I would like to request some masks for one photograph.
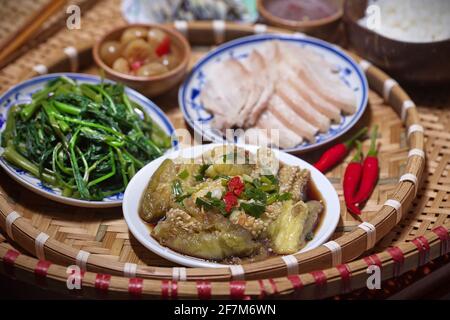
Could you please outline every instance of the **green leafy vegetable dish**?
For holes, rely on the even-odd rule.
[[[323,199],[311,179],[310,170],[281,163],[268,148],[261,149],[255,154],[238,147],[229,145],[214,148],[206,152],[199,157],[186,160],[186,158],[166,159],[153,174],[141,200],[139,213],[142,219],[150,224],[151,234],[160,244],[180,253],[217,262],[234,264],[261,260],[271,255],[281,255],[297,253],[310,241],[325,210]]]
[[[33,93],[31,103],[14,105],[9,109],[6,125],[1,136],[2,156],[7,162],[39,178],[44,185],[60,188],[63,196],[82,200],[97,201],[124,191],[128,183],[135,173],[147,163],[160,156],[171,146],[171,139],[147,114],[143,107],[130,99],[122,85],[103,82],[97,84],[89,83],[79,84],[70,78],[62,76],[48,82],[43,89]]]

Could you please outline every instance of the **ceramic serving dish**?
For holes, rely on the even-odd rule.
[[[365,75],[356,62],[338,47],[318,39],[300,35],[281,35],[267,34],[241,38],[227,43],[210,52],[195,65],[179,90],[179,104],[186,121],[203,139],[215,142],[222,142],[224,138],[223,133],[212,127],[213,115],[206,110],[200,100],[200,95],[206,82],[206,71],[210,65],[220,63],[225,59],[234,58],[245,59],[254,48],[266,41],[276,40],[291,43],[303,47],[309,47],[333,64],[342,82],[353,90],[355,94],[356,112],[351,115],[343,115],[340,123],[332,125],[328,132],[318,134],[315,142],[311,143],[306,141],[301,144],[283,151],[295,153],[310,151],[339,138],[354,126],[362,116],[367,105],[368,97],[368,84]],[[245,143],[238,138],[236,142]]]
[[[23,170],[15,167],[1,157],[3,150],[0,146],[0,165],[6,172],[11,177],[25,187],[47,198],[62,203],[82,207],[88,207],[99,208],[120,206],[123,198],[123,193],[119,193],[99,201],[91,201],[83,200],[62,196],[60,189],[44,185],[39,179]],[[61,76],[66,76],[80,83],[86,83],[97,84],[102,81],[100,77],[91,75],[72,73],[54,73],[33,78],[14,86],[0,97],[0,134],[5,129],[5,125],[9,108],[13,105],[27,103],[31,102],[31,95],[40,90],[50,81]],[[151,101],[142,95],[132,89],[126,88],[126,92],[129,98],[143,107],[148,114],[168,135],[172,135],[174,129],[170,121],[160,109]]]
[[[161,25],[149,24],[129,24],[124,26],[114,29],[97,41],[93,48],[93,56],[96,63],[99,67],[105,71],[107,77],[124,84],[132,88],[149,97],[154,97],[163,94],[178,84],[183,78],[186,72],[191,54],[190,44],[181,33],[172,28]],[[145,77],[131,75],[119,72],[113,69],[109,66],[101,59],[99,51],[102,44],[107,41],[118,40],[124,31],[131,27],[157,28],[163,31],[170,37],[172,46],[176,46],[180,54],[180,61],[177,67],[167,72],[160,75]]]
[[[147,223],[142,220],[139,215],[139,209],[142,196],[145,191],[150,179],[156,170],[166,158],[174,159],[178,157],[191,158],[199,156],[205,152],[222,144],[208,144],[182,149],[163,156],[155,160],[148,164],[137,173],[129,183],[126,189],[122,206],[124,217],[130,231],[139,242],[148,249],[164,258],[179,264],[192,267],[223,267],[223,264],[213,262],[181,254],[161,245],[158,241],[151,236]],[[296,157],[278,150],[273,150],[276,156],[280,161],[290,165],[295,165],[310,170],[312,179],[316,187],[322,195],[325,204],[326,210],[314,237],[300,252],[304,252],[317,247],[324,243],[333,233],[339,220],[340,214],[340,202],[336,191],[327,178],[310,164]],[[253,153],[257,151],[258,147],[253,145],[237,145]]]

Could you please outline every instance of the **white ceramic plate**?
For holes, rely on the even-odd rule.
[[[283,149],[283,151],[295,153],[313,150],[338,138],[344,134],[354,126],[362,116],[367,105],[368,97],[368,84],[364,73],[353,59],[336,46],[321,40],[301,35],[287,35],[266,34],[240,38],[236,40],[226,43],[210,52],[196,64],[179,90],[179,104],[187,123],[207,141],[221,143],[224,139],[223,134],[212,126],[213,115],[206,110],[200,100],[200,95],[208,76],[207,71],[210,66],[230,58],[245,59],[255,47],[266,41],[277,40],[283,42],[288,42],[303,47],[307,47],[315,51],[334,66],[338,73],[340,80],[354,91],[356,99],[356,112],[351,115],[343,115],[340,123],[331,125],[330,131],[316,135],[316,142],[312,143],[306,141],[299,145],[288,149]],[[239,139],[234,142],[243,143]]]
[[[62,203],[82,207],[103,208],[120,206],[123,198],[123,193],[119,193],[99,201],[93,201],[81,200],[63,196],[60,189],[45,185],[37,178],[25,171],[13,166],[0,156],[0,160],[0,164],[11,177],[24,186],[33,191],[47,198]],[[86,83],[97,84],[101,82],[100,77],[85,74],[69,73],[55,73],[32,78],[13,87],[0,97],[0,135],[6,126],[7,114],[10,107],[17,104],[29,103],[31,100],[31,95],[45,86],[48,81],[64,75],[80,83]],[[156,122],[168,135],[172,135],[174,129],[170,121],[161,110],[154,103],[144,96],[132,89],[126,88],[126,92],[130,99],[143,107],[152,120]],[[0,155],[4,152],[0,146]],[[113,83],[113,81],[105,80],[105,81]],[[173,146],[176,147],[176,142]]]
[[[142,220],[139,215],[139,208],[142,196],[153,174],[166,158],[174,159],[180,156],[186,158],[198,157],[205,152],[222,144],[207,144],[183,149],[169,153],[149,163],[136,174],[129,183],[125,191],[123,202],[123,214],[129,229],[136,239],[148,249],[166,259],[185,266],[194,267],[227,267],[225,265],[189,256],[182,254],[163,246],[155,239],[150,235],[147,223]],[[311,165],[304,161],[294,156],[278,150],[274,150],[275,154],[281,162],[291,165],[295,165],[307,169],[311,171],[312,178],[316,186],[321,193],[326,205],[326,211],[318,230],[316,231],[315,236],[300,252],[304,252],[317,247],[324,243],[333,233],[339,220],[340,214],[340,205],[338,196],[334,188],[326,177]],[[238,145],[253,153],[257,151],[258,147],[251,145]]]

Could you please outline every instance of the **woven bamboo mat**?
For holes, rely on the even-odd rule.
[[[115,261],[128,262],[158,266],[168,266],[172,264],[151,253],[138,244],[131,236],[122,217],[120,209],[100,210],[88,210],[62,206],[40,197],[21,187],[2,172],[0,172],[0,189],[8,195],[15,209],[31,220],[33,226],[60,241],[72,246]],[[450,209],[449,169],[450,165],[450,134],[448,130],[450,123],[450,110],[444,108],[450,104],[445,95],[432,101],[426,99],[428,94],[418,95],[420,116],[426,130],[428,166],[424,175],[424,182],[411,210],[400,224],[396,227],[373,249],[378,252],[393,244],[414,238],[429,230],[436,224],[442,224],[449,221]],[[26,53],[17,60],[0,71],[0,93],[24,78],[30,68],[65,47],[85,42],[91,43],[102,34],[119,25],[125,23],[120,14],[120,0],[105,0],[96,2],[92,8],[83,14],[81,30],[72,30],[62,29],[35,49]],[[377,123],[380,127],[380,181],[360,219],[364,221],[370,220],[376,212],[389,197],[394,189],[400,175],[404,172],[407,155],[405,132],[400,120],[393,110],[376,93],[370,92],[370,107],[364,116],[361,125],[371,125]],[[176,128],[186,127],[177,105],[176,89],[166,95],[155,100],[169,116]],[[342,206],[341,218],[333,239],[354,229],[361,221],[345,211],[345,206]],[[342,199],[341,181],[345,163],[328,174]],[[195,48],[192,63],[211,48]],[[86,72],[95,73],[96,69],[89,65],[84,67]],[[319,154],[320,150],[307,158],[314,159]],[[367,141],[363,147],[368,148]]]
[[[43,6],[49,2],[49,0],[27,0],[19,1],[7,0],[1,2],[1,10],[2,18],[0,32],[0,45],[4,42],[8,36],[18,31],[19,28],[30,18],[33,13],[37,11]]]
[[[34,14],[40,11],[46,5],[51,2],[48,0],[23,0],[19,1],[9,0],[5,0],[1,2],[0,12],[2,17],[0,24],[0,46],[7,42],[13,36],[25,25],[32,19]],[[66,22],[67,15],[66,10],[67,6],[71,5],[75,5],[79,6],[82,12],[87,11],[94,5],[95,0],[69,0],[66,5],[60,9],[38,29],[32,37],[9,58],[7,59],[6,63],[10,63],[15,59],[30,51],[34,50],[38,45],[50,38],[59,30],[64,29]]]

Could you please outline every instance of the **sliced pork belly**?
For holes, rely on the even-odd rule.
[[[324,99],[318,94],[317,94],[315,90],[310,90],[309,87],[301,77],[297,76],[295,78],[293,77],[288,78],[287,80],[299,93],[308,103],[321,113],[339,124],[341,120],[341,113],[340,109],[336,107],[332,104]]]
[[[324,99],[337,106],[345,113],[352,114],[356,112],[356,100],[353,91],[339,80],[339,78],[331,73],[325,73],[313,64],[302,71],[304,76],[303,79],[306,79],[305,83],[309,86],[311,90],[317,90],[317,93]]]
[[[270,112],[266,110],[260,117],[256,125],[259,128],[268,130],[268,135],[270,138],[271,144],[277,146],[281,148],[290,148],[298,145],[303,142],[303,138],[294,132],[289,129]],[[271,130],[271,129],[278,130],[278,138]]]
[[[286,81],[294,87],[297,91],[311,106],[324,115],[337,122],[340,122],[341,118],[341,113],[340,109],[336,107],[327,101],[322,98],[317,94],[315,90],[311,90],[309,87],[299,75],[300,74],[286,62],[282,62],[279,66],[280,79]]]
[[[330,127],[330,119],[322,114],[314,108],[298,93],[296,89],[292,87],[289,83],[281,83],[277,85],[276,90],[277,94],[300,116],[312,125],[318,127],[321,132],[327,132]]]
[[[269,101],[268,110],[275,116],[289,129],[304,138],[311,142],[315,142],[315,136],[318,132],[318,128],[312,125],[306,121],[293,110],[281,97],[276,94],[274,94]]]
[[[221,63],[212,65],[207,71],[209,80],[202,92],[200,98],[205,108],[219,117],[214,119],[214,126],[219,129],[231,128],[237,124],[242,118],[241,112],[247,102],[252,91],[252,87],[253,83],[252,78],[247,70],[242,65],[239,61],[233,59],[229,59]]]
[[[333,72],[333,66],[319,55],[309,49],[302,48],[291,44],[286,44],[282,53],[284,60],[288,62],[299,74],[304,81],[308,86],[309,90],[314,90],[325,100],[333,104],[344,112],[351,114],[356,111],[356,102],[354,92],[339,79],[338,75]]]
[[[231,107],[228,100],[222,94],[222,92],[214,90],[212,87],[211,82],[208,81],[202,90],[200,99],[206,110],[210,112],[214,115],[213,124],[213,128],[221,129],[225,128],[229,126],[229,120],[226,111],[230,109]]]
[[[262,112],[266,109],[268,101],[274,90],[274,85],[269,73],[271,71],[269,67],[266,63],[262,55],[258,51],[253,51],[251,54],[243,63],[246,68],[252,77],[253,82],[252,91],[246,104],[243,109],[241,115],[242,117],[237,126],[243,126],[250,127],[254,125]]]

